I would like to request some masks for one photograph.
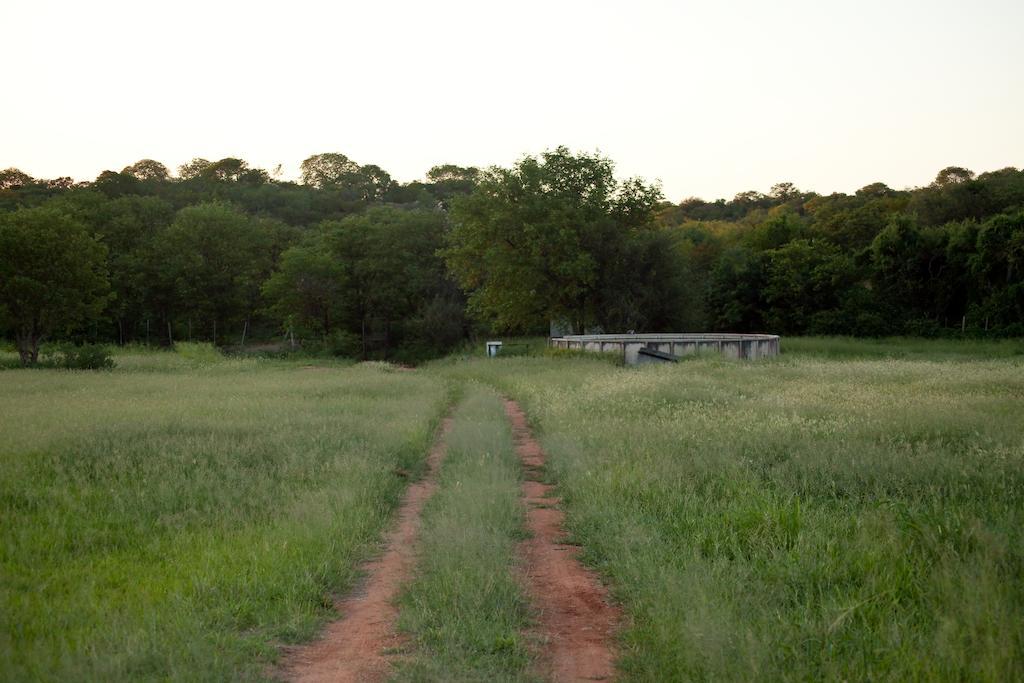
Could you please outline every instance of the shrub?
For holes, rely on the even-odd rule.
[[[174,352],[187,360],[199,363],[212,363],[220,361],[223,357],[219,350],[213,344],[206,342],[177,342],[174,346]]]
[[[412,319],[407,327],[408,336],[415,344],[439,353],[452,349],[464,339],[466,323],[464,311],[464,306],[461,302],[438,297],[421,309],[418,316]]]
[[[53,362],[58,368],[73,370],[92,370],[111,369],[115,366],[115,362],[107,346],[96,344],[85,344],[78,346],[70,344],[57,346],[53,353]]]
[[[362,352],[362,340],[360,336],[344,331],[338,330],[324,337],[302,340],[302,350],[310,354],[317,356],[344,357],[359,357]]]
[[[913,319],[905,322],[903,332],[905,336],[926,338],[931,339],[937,338],[942,334],[942,329],[936,321],[925,319]]]

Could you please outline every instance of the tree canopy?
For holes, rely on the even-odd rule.
[[[448,266],[468,295],[472,311],[504,329],[524,329],[539,320],[562,319],[581,331],[589,325],[609,323],[610,310],[601,304],[607,280],[621,279],[622,254],[639,232],[653,228],[654,209],[661,197],[660,190],[637,179],[617,181],[611,161],[597,154],[575,154],[562,147],[535,157],[525,157],[510,169],[493,168],[483,174],[474,191],[452,203],[452,226],[445,255]],[[626,305],[617,317],[628,321],[630,314]]]
[[[82,223],[53,207],[23,208],[0,217],[0,320],[13,331],[22,364],[27,365],[37,363],[40,342],[48,337],[70,333],[75,327],[99,317],[110,299],[105,246],[87,232]]]
[[[559,147],[501,169],[437,163],[418,180],[399,182],[380,166],[355,162],[342,153],[315,154],[303,161],[301,182],[289,182],[240,158],[193,159],[172,174],[162,162],[147,158],[83,183],[64,177],[41,179],[14,168],[0,171],[0,334],[14,339],[30,364],[47,338],[160,344],[191,338],[231,344],[286,335],[298,345],[370,357],[409,357],[440,353],[477,331],[543,333],[552,321],[577,330],[634,331],[764,331],[791,334],[1024,335],[1024,172],[1013,167],[981,173],[949,165],[922,187],[897,190],[875,181],[852,193],[817,194],[786,182],[738,193],[733,199],[664,201],[656,184],[617,177],[610,158]]]

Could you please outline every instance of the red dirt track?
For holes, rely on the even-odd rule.
[[[512,425],[516,448],[527,476],[521,491],[527,510],[527,525],[532,537],[520,544],[519,553],[523,569],[523,579],[538,622],[535,634],[543,644],[538,648],[536,674],[553,681],[608,680],[614,678],[614,634],[620,615],[618,609],[609,603],[607,592],[594,573],[586,569],[578,560],[578,548],[564,543],[564,513],[556,507],[559,500],[550,496],[551,487],[538,480],[545,458],[544,452],[532,435],[524,413],[516,402],[506,398],[504,407]]]
[[[386,538],[385,551],[381,557],[364,565],[367,578],[363,587],[334,605],[342,617],[326,627],[320,639],[308,645],[292,649],[287,655],[279,673],[285,680],[306,683],[324,683],[371,682],[384,680],[391,672],[391,661],[404,643],[396,630],[398,611],[394,603],[400,589],[411,578],[415,563],[415,545],[421,524],[421,513],[424,505],[437,488],[436,475],[446,450],[446,438],[453,420],[449,417],[443,421],[440,433],[429,455],[427,473],[423,479],[409,486],[398,511],[397,522]]]
[[[526,476],[521,489],[531,537],[519,544],[520,575],[538,623],[529,634],[536,643],[534,673],[544,679],[558,682],[613,679],[615,655],[614,636],[621,612],[608,601],[607,591],[594,574],[578,561],[579,548],[565,543],[564,516],[548,486],[539,481],[546,457],[532,434],[524,413],[516,402],[505,398],[505,411],[511,422],[516,449]],[[404,641],[396,629],[398,611],[395,602],[400,590],[413,576],[422,509],[437,488],[436,477],[446,450],[446,441],[453,419],[446,418],[429,456],[426,477],[409,486],[398,511],[396,523],[386,537],[385,551],[379,558],[364,565],[367,578],[362,587],[335,604],[342,618],[328,625],[318,641],[290,649],[276,674],[285,680],[306,683],[359,683],[384,681],[392,672],[392,663],[401,656]]]

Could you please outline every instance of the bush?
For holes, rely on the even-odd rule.
[[[943,330],[936,321],[925,319],[913,319],[905,322],[902,331],[904,336],[932,339],[940,337]]]
[[[52,353],[54,365],[59,368],[73,370],[92,370],[111,369],[115,366],[115,362],[107,346],[96,344],[84,344],[80,346],[65,344],[57,347]]]
[[[337,330],[324,337],[302,340],[302,351],[315,356],[346,357],[354,358],[360,356],[362,352],[362,337],[345,331]]]
[[[177,342],[174,346],[175,353],[187,360],[199,363],[214,363],[224,359],[217,347],[210,343],[206,342]]]
[[[465,338],[465,328],[466,324],[464,306],[461,302],[438,297],[429,303],[420,311],[418,316],[411,320],[407,330],[408,336],[415,344],[439,353],[451,350]]]

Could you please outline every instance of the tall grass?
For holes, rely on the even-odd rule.
[[[604,574],[630,615],[621,664],[626,680],[1017,680],[1024,678],[1024,392],[1024,367],[1019,360],[831,359],[795,354],[773,363],[739,363],[706,357],[673,367],[615,368],[598,361],[530,358],[447,366],[452,376],[480,378],[504,389],[524,402],[548,452],[548,466],[564,498],[572,533],[583,546],[586,560]]]
[[[559,486],[572,534],[628,612],[621,673],[632,680],[1021,680],[1024,676],[1024,364],[1014,343],[811,340],[783,340],[783,358],[750,364],[703,356],[679,365],[624,369],[592,357],[461,358],[408,374],[383,365],[222,357],[203,348],[176,353],[128,349],[108,373],[10,370],[0,376],[0,678],[15,680],[250,680],[264,675],[280,644],[309,638],[332,613],[330,595],[348,588],[402,492],[404,471],[417,473],[455,384],[478,380],[520,399],[548,452],[547,473]],[[528,615],[509,569],[523,518],[509,428],[496,395],[471,384],[456,422],[438,493],[425,510],[421,571],[402,599],[401,625],[417,643],[400,679],[518,679],[528,658],[520,635]]]
[[[782,352],[786,355],[814,356],[833,359],[882,358],[940,361],[974,361],[998,358],[1013,358],[1024,359],[1024,339],[1000,339],[994,340],[972,339],[947,339],[895,338],[866,339],[847,337],[783,337],[781,344]]]
[[[445,385],[433,378],[363,366],[344,369],[310,368],[275,362],[183,358],[178,354],[135,353],[120,358],[117,370],[100,374],[15,370],[2,373],[0,392],[0,677],[9,680],[252,680],[276,657],[277,643],[307,639],[332,612],[330,594],[350,586],[359,560],[370,553],[404,485],[398,470],[419,471],[439,417],[447,402]]]
[[[528,658],[521,634],[527,619],[524,598],[512,575],[515,542],[522,534],[523,511],[519,503],[519,468],[512,446],[511,431],[500,400],[493,392],[474,385],[455,415],[447,457],[441,470],[439,491],[429,502],[424,513],[421,559],[417,578],[402,595],[401,627],[413,636],[417,645],[412,657],[399,672],[399,680],[457,681],[519,680]]]

